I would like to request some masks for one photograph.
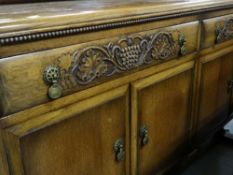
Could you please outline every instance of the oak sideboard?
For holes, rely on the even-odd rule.
[[[221,129],[223,125],[231,119],[233,107],[233,0],[227,0],[166,0],[157,1],[153,0],[107,1],[82,1],[70,1],[0,5],[0,175],[149,175],[162,174],[166,172],[184,158],[198,150],[203,143]]]

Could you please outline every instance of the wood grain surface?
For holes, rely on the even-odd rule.
[[[15,35],[20,31],[24,33],[35,29],[51,30],[55,27],[57,29],[89,25],[112,22],[116,21],[129,20],[140,18],[145,18],[153,16],[160,16],[172,14],[181,14],[185,12],[205,11],[214,8],[228,8],[233,5],[233,1],[229,0],[218,1],[216,0],[204,0],[200,1],[194,0],[188,1],[184,0],[176,1],[171,0],[169,1],[162,1],[148,0],[144,1],[140,0],[122,1],[106,1],[102,0],[100,1],[79,1],[57,2],[17,5],[8,5],[0,6],[0,37],[5,37],[8,35]]]
[[[0,139],[0,175],[61,175],[65,174],[100,175],[141,175],[162,174],[178,160],[187,154],[199,148],[199,144],[193,144],[198,138],[203,137],[207,138],[217,132],[216,128],[221,126],[229,120],[229,116],[233,102],[232,87],[227,93],[227,82],[233,79],[233,37],[232,33],[233,9],[233,0],[227,0],[220,1],[214,0],[141,0],[117,1],[109,0],[91,1],[81,0],[81,1],[33,3],[0,6]],[[59,65],[63,72],[61,84],[64,89],[63,96],[59,99],[52,101],[48,98],[47,93],[49,87],[43,80],[44,69],[51,64]],[[159,59],[147,65],[140,63],[136,64],[131,68],[122,69],[123,61],[115,72],[109,73],[109,66],[113,59],[119,62],[120,53],[125,53],[121,58],[136,57],[142,61],[148,57],[138,56],[144,48],[149,55]],[[121,161],[116,161],[116,156],[119,151],[114,151],[114,143],[120,137],[124,143],[119,152],[125,151],[125,158]],[[147,124],[149,142],[142,147],[141,143],[140,128]],[[87,74],[95,77],[85,85],[73,78],[83,75],[83,82]],[[152,42],[153,35],[165,34],[156,44]],[[219,26],[224,40],[217,41]],[[111,53],[113,46],[122,51],[115,55]],[[83,52],[98,50],[98,54],[89,52],[80,60]],[[185,45],[181,45],[180,37],[182,33],[185,37]],[[98,74],[107,65],[107,73]],[[181,55],[181,48],[186,49],[186,53]],[[103,66],[103,60],[110,62]],[[73,75],[71,70],[78,70]],[[147,42],[147,48],[142,47]]]

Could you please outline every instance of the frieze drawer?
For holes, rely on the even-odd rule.
[[[202,48],[207,48],[213,46],[213,45],[222,43],[230,40],[233,39],[233,15],[231,14],[232,15],[228,15],[214,18],[203,20],[204,28],[203,35],[205,36],[204,38],[204,42],[202,42]]]
[[[52,99],[55,99],[94,85],[107,80],[129,74],[134,70],[144,68],[148,66],[162,63],[172,59],[182,59],[182,57],[191,53],[195,52],[197,48],[198,22],[192,22],[175,26],[126,35],[119,35],[119,37],[111,38],[60,48],[11,57],[0,60],[0,66],[1,106],[2,116],[9,114],[40,104],[47,102]]]

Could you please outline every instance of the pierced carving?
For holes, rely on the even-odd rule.
[[[216,28],[216,43],[219,43],[233,38],[233,19],[230,19],[226,21],[225,20],[224,24],[220,25],[222,24],[218,24]]]
[[[72,63],[68,69],[61,69],[61,84],[64,89],[69,89],[75,87],[79,85],[85,85],[90,83],[99,78],[104,77],[108,77],[114,74],[124,72],[138,67],[142,65],[147,65],[153,63],[159,62],[170,59],[179,55],[180,47],[177,40],[175,41],[171,33],[167,32],[161,32],[159,33],[148,36],[135,35],[121,39],[115,42],[111,42],[105,45],[101,46],[92,46],[76,51],[72,56]]]

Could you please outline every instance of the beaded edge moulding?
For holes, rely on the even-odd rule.
[[[228,9],[233,7],[233,5],[230,5],[226,7],[215,7],[203,10],[196,10],[187,12],[177,13],[159,16],[154,16],[145,18],[141,18],[129,20],[102,24],[73,28],[64,29],[55,31],[50,31],[35,33],[25,34],[0,38],[0,46],[16,44],[28,42],[41,40],[46,39],[61,37],[71,35],[87,32],[97,31],[100,30],[104,30],[114,28],[127,26],[136,24],[152,22],[157,20],[161,20],[171,18],[175,18],[184,16],[193,15],[200,13],[204,11],[213,11],[217,9],[222,9],[220,8]]]

